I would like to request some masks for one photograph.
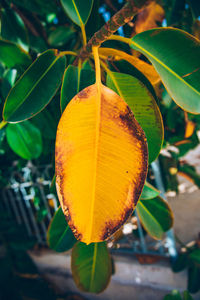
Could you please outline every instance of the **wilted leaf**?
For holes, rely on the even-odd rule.
[[[199,85],[200,77],[200,61],[198,58],[200,55],[200,41],[195,38],[186,32],[178,29],[168,28],[158,28],[143,32],[133,37],[131,46],[135,49],[141,52],[146,56],[147,56],[152,63],[159,74],[167,90],[174,101],[183,109],[192,113],[200,113],[200,89]]]
[[[71,263],[72,271],[73,278],[78,288],[86,292],[99,293],[103,291],[107,286],[110,280],[111,275],[112,271],[111,257],[110,256],[105,242],[99,243],[92,243],[89,245],[85,245],[84,243],[78,242],[74,247],[72,251],[72,259]]]
[[[47,234],[47,241],[50,248],[58,252],[63,252],[68,250],[72,248],[77,241],[74,236],[70,228],[62,211],[61,206],[56,212],[49,226]]]
[[[141,192],[146,177],[147,167],[147,150],[146,139],[143,131],[135,119],[130,109],[124,101],[113,91],[102,85],[98,88],[96,84],[86,88],[73,98],[66,108],[62,116],[58,126],[56,142],[56,176],[57,190],[60,202],[69,224],[76,238],[88,244],[92,242],[99,242],[104,240],[112,234],[123,224],[133,211]]]
[[[137,19],[134,25],[135,25],[134,28],[135,33],[137,34],[142,32],[153,28],[158,27],[158,26],[157,22],[162,23],[165,13],[164,9],[157,3],[153,1],[151,2],[150,2],[148,6],[138,14]]]
[[[29,121],[25,121],[25,122],[18,124],[9,124],[6,128],[6,137],[9,145],[13,151],[23,158],[28,160],[37,158],[41,155],[42,151],[42,141],[41,134],[37,127],[36,127]]]
[[[132,111],[136,119],[139,123],[144,131],[147,138],[148,145],[149,159],[149,163],[156,159],[161,149],[162,144],[164,136],[163,127],[162,117],[159,109],[155,100],[149,90],[145,88],[141,82],[137,79],[131,76],[131,75],[113,72],[109,72],[107,78],[107,85],[112,89],[117,92],[120,96],[128,105]]]
[[[81,0],[61,0],[61,3],[66,13],[71,20],[78,25],[81,26],[85,24],[86,24],[92,9],[93,4],[93,0],[89,0],[85,1]]]
[[[151,83],[153,85],[157,84],[160,80],[160,77],[153,66],[146,62],[132,55],[130,55],[122,51],[114,49],[108,48],[106,48],[102,47],[104,48],[99,48],[99,53],[107,58],[109,57],[113,57],[116,60],[120,60],[122,59],[127,61],[145,75],[147,78]]]
[[[189,120],[186,122],[185,134],[185,138],[189,138],[194,132],[196,125],[195,123]]]
[[[65,57],[59,57],[59,56],[56,50],[48,50],[39,56],[36,60],[26,71],[19,79],[11,90],[7,98],[4,106],[3,115],[4,120],[10,122],[18,122],[32,117],[43,109],[50,101],[56,92],[61,82],[62,76],[64,72],[65,66]]]
[[[60,100],[61,110],[63,112],[66,106],[75,95],[80,91],[86,87],[93,84],[95,81],[95,72],[91,70],[87,69],[83,69],[76,67],[72,65],[69,65],[65,71],[63,78],[61,92],[61,96]]]
[[[165,201],[160,197],[156,197],[156,198],[148,200],[140,200],[137,205],[137,212],[141,222],[145,229],[148,233],[150,235],[154,238],[157,239],[162,239],[164,232],[165,232],[171,228],[173,224],[173,215],[171,210],[169,206],[166,201]]]

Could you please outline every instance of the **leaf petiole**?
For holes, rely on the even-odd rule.
[[[2,120],[0,123],[0,131],[7,123],[7,121]]]

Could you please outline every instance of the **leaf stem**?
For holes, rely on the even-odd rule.
[[[108,40],[115,40],[123,42],[129,45],[129,47],[132,43],[133,44],[135,43],[129,38],[123,37],[118,35],[112,35],[108,37]]]
[[[101,72],[100,63],[98,49],[100,47],[96,46],[93,46],[92,48],[95,64],[95,68],[96,78],[96,82],[97,86],[99,86],[100,88],[101,84]]]
[[[72,51],[61,51],[58,56],[61,57],[67,55],[77,56],[78,54],[76,52]]]
[[[0,123],[0,129],[2,129],[7,123],[7,121],[2,120]]]
[[[83,41],[83,46],[86,46],[87,42],[86,32],[85,29],[85,25],[83,24],[81,24],[81,29]]]

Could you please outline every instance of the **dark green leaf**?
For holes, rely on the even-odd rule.
[[[61,27],[58,27],[50,33],[49,37],[48,38],[48,42],[50,46],[54,47],[58,47],[63,45],[70,41],[74,37],[75,33],[70,27],[63,26],[59,26]]]
[[[27,33],[25,28],[24,23],[18,14],[13,10],[9,8],[5,9],[2,9],[1,14],[1,35],[3,39],[11,41],[17,44],[22,47],[25,51],[29,51],[28,50]]]
[[[49,13],[55,13],[57,7],[56,5],[56,1],[52,0],[47,1],[41,0],[9,0],[10,3],[13,3],[20,7],[29,11],[32,13],[36,13],[40,15],[46,14]]]
[[[57,122],[56,122],[55,118],[47,108],[32,118],[32,123],[34,124],[40,129],[41,133],[45,138],[50,139],[55,139],[57,126]]]
[[[25,121],[25,122],[18,124],[11,124],[7,125],[6,130],[6,137],[9,145],[13,151],[23,158],[28,160],[38,158],[42,152],[42,141],[41,134],[37,127],[36,127],[29,121]]]
[[[190,258],[191,259],[195,262],[200,265],[200,249],[195,249],[195,250],[191,252],[189,256]]]
[[[89,0],[85,1],[81,0],[61,0],[61,3],[65,11],[69,18],[71,18],[73,22],[80,26],[81,26],[84,24],[86,24],[92,9],[93,4],[93,0]]]
[[[147,200],[152,199],[156,197],[160,194],[160,191],[158,190],[150,184],[147,182],[146,182],[143,188],[142,193],[140,199],[143,200]]]
[[[0,60],[6,67],[11,68],[16,68],[21,70],[27,68],[31,63],[31,59],[28,53],[27,53],[21,48],[14,43],[9,41],[0,39]]]
[[[107,86],[117,92],[124,101],[128,104],[132,111],[136,119],[139,123],[144,131],[147,138],[148,146],[149,158],[149,162],[155,160],[159,153],[162,145],[163,139],[164,138],[162,117],[159,109],[157,105],[155,100],[150,92],[143,85],[139,80],[131,76],[131,75],[113,72],[109,72],[107,79]]]
[[[171,210],[169,206],[166,201],[165,201],[160,197],[156,197],[156,198],[148,200],[139,200],[139,201],[136,207],[140,220],[145,229],[148,233],[150,235],[156,239],[162,239],[164,232],[165,232],[171,228],[173,224],[173,215]]]
[[[171,294],[166,295],[163,300],[182,300],[182,298],[180,292],[176,290],[173,290],[171,293]]]
[[[183,270],[187,267],[188,263],[188,254],[189,253],[186,252],[182,253],[178,254],[178,255],[176,259],[172,264],[172,268],[173,272],[179,272]]]
[[[3,117],[5,121],[12,122],[18,122],[32,117],[43,109],[50,101],[56,92],[61,82],[62,77],[65,67],[65,57],[59,57],[56,50],[48,50],[39,56],[36,60],[26,71],[16,83],[10,92],[6,100],[3,112]]]
[[[184,291],[183,294],[183,300],[193,300],[192,296],[190,295],[188,291]]]
[[[77,241],[72,232],[68,224],[61,208],[60,206],[56,212],[49,226],[47,234],[47,239],[49,247],[54,250],[58,252],[63,252],[68,250],[72,248]]]
[[[191,264],[191,265],[188,270],[188,289],[190,293],[196,293],[200,288],[200,268],[195,265],[196,264]]]
[[[93,84],[95,81],[95,72],[87,69],[81,69],[72,65],[69,65],[64,74],[61,91],[61,111],[63,112],[66,106],[75,95],[80,91],[86,87]]]
[[[158,28],[143,32],[133,37],[131,46],[135,49],[141,52],[146,56],[147,56],[154,66],[159,74],[165,86],[173,100],[183,109],[192,113],[200,113],[200,88],[199,84],[200,78],[200,60],[198,59],[200,55],[200,41],[195,38],[186,32],[177,29],[169,28]]]
[[[92,243],[87,245],[79,241],[74,247],[72,251],[72,260],[71,264],[72,268],[72,274],[77,287],[86,292],[99,293],[103,291],[107,286],[111,277],[112,269],[111,259],[105,242],[97,243]]]

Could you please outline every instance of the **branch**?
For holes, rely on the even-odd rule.
[[[87,44],[81,51],[79,55],[79,58],[83,59],[87,58],[92,50],[92,46],[100,46],[104,41],[108,39],[110,35],[111,35],[118,30],[118,28],[131,21],[135,15],[139,13],[142,10],[149,4],[150,0],[128,0],[121,10],[118,11],[101,29],[94,34]]]

